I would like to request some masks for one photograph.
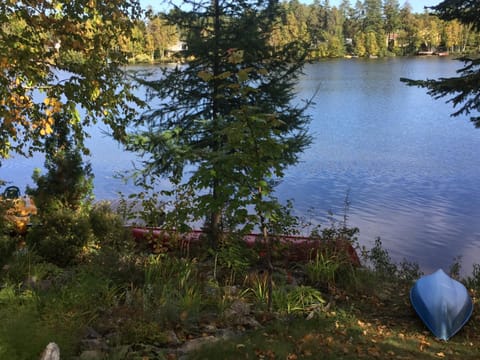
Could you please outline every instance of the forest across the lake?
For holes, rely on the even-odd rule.
[[[280,48],[294,39],[302,41],[309,45],[311,59],[351,56],[368,57],[400,56],[417,54],[432,55],[461,54],[478,51],[480,44],[480,35],[470,26],[461,23],[457,20],[444,21],[426,11],[422,13],[415,13],[407,1],[401,6],[398,0],[372,0],[358,1],[352,6],[349,0],[342,1],[339,6],[331,6],[329,1],[315,1],[310,4],[305,4],[295,0],[282,2],[282,14],[277,20],[277,25],[270,35],[270,41]],[[189,35],[165,20],[164,14],[158,13],[136,23],[131,38],[124,39],[122,47],[131,63],[145,63],[163,61],[171,61],[186,45],[185,38]]]

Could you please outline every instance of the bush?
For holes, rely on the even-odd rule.
[[[16,240],[14,237],[8,236],[10,235],[0,233],[0,268],[3,267],[8,260],[16,249]]]
[[[0,269],[6,263],[16,249],[16,245],[17,239],[9,235],[10,229],[10,225],[4,218],[5,213],[6,209],[0,201]]]
[[[26,240],[28,247],[34,250],[43,258],[47,261],[59,266],[65,266],[73,264],[82,250],[93,237],[90,227],[89,217],[80,211],[74,210],[60,205],[53,209],[51,208],[42,215],[39,219],[41,225],[34,226],[27,235]]]
[[[108,247],[118,251],[127,250],[131,250],[133,245],[132,238],[130,231],[123,226],[123,220],[121,216],[112,210],[110,203],[105,201],[95,204],[89,214],[89,218],[92,232],[101,248]]]

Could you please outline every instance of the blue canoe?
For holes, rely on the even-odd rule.
[[[412,288],[410,294],[410,300],[415,310],[423,322],[436,337],[443,340],[447,340],[457,333],[466,323],[469,319],[473,310],[473,303],[464,285],[448,276],[443,270],[440,269],[430,275],[424,276],[417,281]]]

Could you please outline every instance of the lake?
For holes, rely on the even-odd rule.
[[[454,118],[450,117],[453,108],[443,100],[434,100],[422,89],[408,87],[399,81],[400,77],[421,79],[453,76],[462,63],[443,57],[417,57],[384,59],[348,59],[330,60],[308,65],[297,89],[299,99],[310,97],[318,89],[314,107],[308,109],[313,118],[310,129],[315,141],[302,156],[300,163],[289,170],[278,188],[278,195],[281,200],[294,199],[296,212],[314,223],[327,224],[329,210],[341,219],[347,196],[350,204],[347,214],[349,224],[360,228],[360,244],[371,247],[378,236],[395,261],[407,260],[417,262],[425,273],[441,268],[448,270],[455,257],[461,256],[464,273],[470,273],[472,263],[480,263],[480,196],[477,186],[480,175],[480,160],[477,155],[480,144],[480,134],[465,116]],[[101,128],[94,128],[89,144],[93,154],[91,160],[95,176],[95,194],[98,199],[115,199],[117,191],[130,192],[134,189],[114,178],[115,172],[127,170],[135,157],[131,154],[124,154],[121,148],[101,133]],[[0,169],[0,177],[23,188],[32,182],[30,178],[34,167],[42,166],[42,158],[38,156],[29,160],[18,158],[7,160]]]

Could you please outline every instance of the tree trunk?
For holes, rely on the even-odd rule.
[[[220,209],[216,209],[212,211],[210,222],[210,240],[211,244],[210,244],[213,249],[216,249],[222,240],[222,233],[221,222],[222,214]],[[217,180],[214,180],[213,193],[213,202],[216,203],[217,201]]]
[[[218,93],[219,87],[218,76],[220,73],[220,59],[218,39],[221,31],[219,0],[213,0],[214,12],[214,42],[213,73],[212,105],[212,120],[213,122],[217,121],[219,111],[218,106]],[[221,210],[217,208],[218,200],[218,179],[213,180],[212,192],[213,202],[215,209],[212,210],[210,221],[210,225],[211,245],[213,249],[217,248],[221,240]]]

